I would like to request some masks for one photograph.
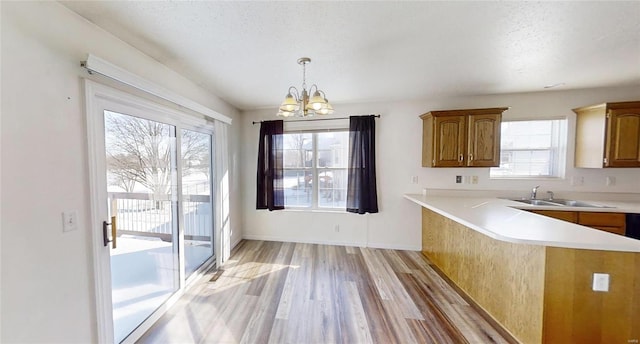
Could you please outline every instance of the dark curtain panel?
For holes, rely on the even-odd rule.
[[[368,116],[351,116],[349,129],[350,133],[347,196],[346,207],[348,212],[363,214],[367,212],[372,213],[378,213],[376,181],[375,144],[375,116],[372,115]]]
[[[260,128],[259,145],[257,176],[257,192],[256,209],[269,209],[270,211],[284,209],[283,170],[283,120],[275,121],[263,121]]]

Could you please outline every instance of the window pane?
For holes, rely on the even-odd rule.
[[[176,167],[175,152],[176,128],[172,125],[108,111],[104,111],[105,143],[109,215],[117,217],[117,247],[110,249],[113,316],[115,341],[119,343],[168,299],[179,287],[177,207],[175,176]]]
[[[346,168],[348,163],[348,147],[349,133],[346,131],[342,132],[323,132],[317,134],[317,167],[320,168],[329,167]]]
[[[503,149],[540,148],[547,148],[551,147],[552,121],[549,120],[545,121],[529,121],[503,122],[501,128],[501,146]]]
[[[313,157],[313,150],[312,133],[295,133],[293,134],[284,134],[283,146],[284,160],[284,168],[289,168],[312,167]]]
[[[501,124],[501,162],[499,168],[491,168],[490,173],[491,177],[508,176],[528,177],[551,176],[558,176],[563,172],[560,172],[561,151],[560,146],[562,141],[566,140],[565,124],[566,120],[537,120],[533,121],[506,121]]]
[[[318,206],[324,208],[346,208],[347,170],[345,169],[340,170],[323,170],[318,173]]]
[[[290,169],[284,171],[284,185],[285,207],[310,207],[312,204],[312,194],[313,174],[311,170],[297,169],[296,170]]]
[[[187,276],[191,275],[194,271],[213,255],[212,239],[213,235],[211,194],[211,135],[188,130],[182,130],[181,148],[182,160],[182,193],[183,205],[182,209],[184,222],[184,245],[185,271]]]
[[[346,192],[348,156],[349,132],[345,131],[313,132],[307,132],[285,133],[284,138],[284,162],[285,170],[284,175],[285,207],[330,208],[346,208]]]
[[[553,167],[552,163],[553,155],[553,151],[549,150],[533,150],[511,151],[503,151],[501,153],[501,163],[499,168],[494,168],[490,171],[492,176],[553,176]]]

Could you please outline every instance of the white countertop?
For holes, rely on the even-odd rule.
[[[426,196],[415,194],[404,194],[405,198],[481,233],[497,240],[515,243],[567,248],[631,252],[640,252],[640,240],[630,238],[525,211],[519,209],[545,209],[550,210],[612,212],[631,213],[640,213],[640,203],[630,202],[593,202],[601,205],[614,206],[614,208],[556,207],[533,206],[510,200],[496,198],[432,196]]]

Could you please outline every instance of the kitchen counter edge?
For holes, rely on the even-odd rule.
[[[626,252],[640,252],[640,240],[633,239],[584,226],[532,213],[524,210],[543,209],[551,209],[547,207],[532,206],[509,200],[497,198],[433,196],[427,196],[416,194],[405,194],[404,198],[461,224],[467,227],[497,240],[514,243],[566,248]],[[640,204],[615,202],[616,208],[588,208],[564,207],[554,210],[575,211],[615,212],[630,213],[640,213]]]

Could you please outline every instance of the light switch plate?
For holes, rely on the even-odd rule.
[[[67,211],[63,212],[63,232],[67,232],[77,230],[77,224],[78,218],[77,211],[75,210],[70,210],[72,211]]]
[[[609,290],[610,275],[609,274],[601,273],[594,273],[593,276],[593,285],[592,287],[593,291],[597,291],[608,292]]]

